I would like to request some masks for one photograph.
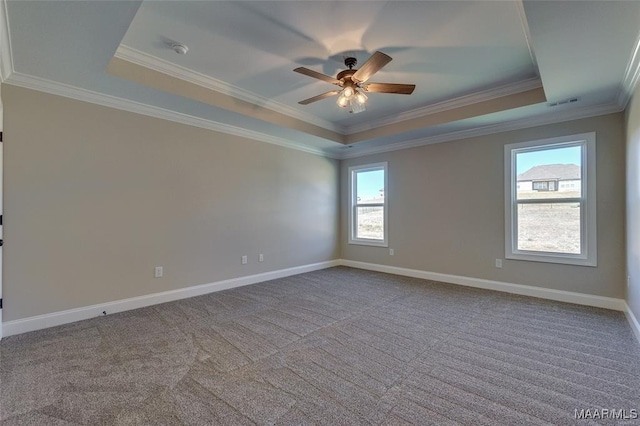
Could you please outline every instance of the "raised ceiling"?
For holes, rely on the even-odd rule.
[[[187,4],[170,2],[143,2],[121,43],[126,46],[217,79],[234,86],[345,127],[371,121],[470,93],[536,77],[538,72],[532,61],[516,2],[486,2],[301,2],[284,1],[236,2],[199,2]],[[332,76],[344,69],[344,56],[355,56],[361,65],[377,49],[391,56],[394,60],[377,74],[371,81],[415,83],[417,88],[412,96],[371,95],[366,114],[348,114],[330,99],[304,107],[296,105],[298,101],[333,89],[329,84],[291,73],[296,66],[305,66]],[[191,50],[185,56],[178,55],[166,46],[165,40],[174,40],[187,44]]]
[[[343,157],[450,139],[479,132],[622,110],[637,78],[637,46],[640,27],[640,2],[580,1],[557,2],[483,1],[418,2],[390,1],[256,1],[33,2],[7,1],[4,20],[10,41],[3,48],[3,75],[5,83],[25,86],[312,151]],[[355,56],[361,64],[378,49],[394,59],[370,81],[417,84],[411,96],[371,93],[365,113],[351,114],[337,106],[333,97],[304,107],[296,102],[333,89],[332,85],[292,72],[299,65],[333,76],[344,68],[344,56]],[[173,41],[188,45],[189,53],[180,56],[170,48]],[[547,104],[571,98],[579,101],[551,107]]]

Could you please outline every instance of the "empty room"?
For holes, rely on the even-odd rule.
[[[0,425],[633,425],[640,419],[640,1],[318,1],[0,0]]]

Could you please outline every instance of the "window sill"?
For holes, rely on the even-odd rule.
[[[583,257],[576,257],[568,255],[567,256],[559,255],[542,254],[528,253],[509,253],[505,255],[505,259],[513,260],[528,261],[547,263],[566,264],[564,265],[578,266],[597,267],[597,260]]]
[[[386,241],[374,240],[359,239],[355,240],[350,240],[349,239],[348,244],[353,245],[376,246],[374,247],[388,247],[388,242]]]

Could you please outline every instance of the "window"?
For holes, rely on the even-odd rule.
[[[524,260],[590,266],[597,266],[596,221],[596,202],[595,132],[543,140],[505,145],[505,257],[509,259]]]
[[[533,190],[540,191],[553,191],[557,190],[557,187],[556,182],[558,181],[553,180],[550,180],[546,181],[536,181],[532,182],[532,186]],[[520,187],[520,185],[517,186]]]
[[[350,226],[349,243],[388,247],[387,236],[387,162],[349,168],[350,183],[349,190],[349,220]]]

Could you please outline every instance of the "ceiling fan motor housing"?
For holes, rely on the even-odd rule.
[[[348,69],[350,70],[345,70],[338,73],[336,78],[344,83],[352,81],[351,76],[358,70],[352,69]]]

